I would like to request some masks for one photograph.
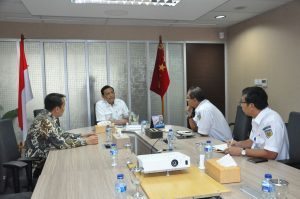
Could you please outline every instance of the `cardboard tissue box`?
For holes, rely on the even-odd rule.
[[[130,143],[130,139],[128,135],[126,134],[113,134],[112,137],[112,141],[115,145],[116,143],[117,148],[119,149],[124,148],[125,143],[126,144],[129,144]]]
[[[205,172],[211,177],[217,181],[221,183],[232,183],[239,182],[241,181],[240,176],[240,167],[237,166],[235,162],[235,167],[234,164],[231,164],[231,166],[223,166],[219,163],[221,162],[222,164],[222,159],[215,158],[213,159],[208,159],[205,163]],[[227,159],[226,161],[228,161],[228,157],[226,154],[227,157],[224,156],[223,159]],[[232,160],[234,161],[232,158],[230,155],[229,155]],[[229,163],[227,162],[224,164]]]
[[[105,133],[106,130],[106,126],[109,125],[112,129],[112,133],[115,133],[115,128],[114,123],[112,123],[109,121],[101,121],[103,122],[98,122],[96,126],[95,124],[95,133]]]

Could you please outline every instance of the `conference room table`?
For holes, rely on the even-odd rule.
[[[116,197],[114,187],[118,173],[123,173],[125,177],[124,179],[127,184],[127,198],[132,198],[131,196],[135,191],[135,186],[131,183],[129,175],[130,172],[126,165],[126,161],[129,156],[134,163],[136,160],[136,154],[145,154],[162,150],[167,149],[167,144],[161,140],[151,139],[138,131],[129,134],[133,147],[134,153],[130,153],[128,149],[120,149],[119,151],[116,168],[111,166],[111,159],[109,149],[104,148],[105,138],[105,134],[99,134],[99,145],[89,145],[81,147],[63,150],[51,150],[46,161],[44,168],[39,178],[31,199],[111,199]],[[241,183],[222,184],[231,191],[230,192],[222,193],[220,197],[231,199],[252,198],[251,196],[241,191],[240,187],[247,187],[259,191],[265,173],[271,173],[273,177],[287,180],[289,182],[288,189],[288,199],[300,198],[300,172],[299,170],[273,160],[267,162],[255,164],[247,161],[247,157],[237,156],[233,158],[241,169]],[[195,144],[201,142],[206,142],[207,139],[211,140],[213,145],[223,143],[210,137],[204,137],[197,134],[194,137],[186,139],[177,139],[175,142],[175,150],[183,153],[191,157],[191,164],[197,165],[198,155]],[[74,133],[81,133],[94,131],[94,127],[87,127],[68,131]],[[184,127],[174,126],[167,126],[166,129],[171,128],[175,131],[185,129]],[[213,157],[215,158],[224,156],[225,154],[214,152]],[[190,197],[193,198],[199,198],[200,196]],[[166,137],[166,132],[163,136]]]

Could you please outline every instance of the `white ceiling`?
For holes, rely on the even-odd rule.
[[[0,0],[0,21],[22,22],[45,23],[91,24],[102,25],[122,25],[145,26],[173,26],[180,27],[184,26],[189,27],[227,27],[245,20],[280,6],[294,0],[182,0],[176,7],[133,6],[123,5],[124,6],[114,5],[86,4],[72,4],[70,0]],[[218,15],[225,15],[226,19],[218,20],[213,18]]]

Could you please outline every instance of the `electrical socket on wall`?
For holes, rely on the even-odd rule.
[[[264,88],[267,88],[268,84],[268,80],[266,79],[255,79],[254,81],[254,85],[257,86]]]

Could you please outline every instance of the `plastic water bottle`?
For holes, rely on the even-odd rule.
[[[111,144],[111,148],[110,152],[112,160],[112,165],[113,167],[117,166],[117,157],[118,151],[116,145],[117,144]]]
[[[274,194],[275,192],[273,183],[271,182],[272,176],[271,174],[266,173],[264,177],[266,178],[262,181],[262,198],[265,199],[275,199],[275,194]]]
[[[167,136],[168,146],[168,150],[171,151],[174,149],[173,141],[174,139],[174,133],[172,129],[169,129]]]
[[[111,128],[108,124],[106,127],[105,134],[106,132],[106,142],[109,143],[111,142],[111,135],[112,137],[111,132]]]
[[[205,154],[205,158],[206,160],[211,159],[212,155],[213,147],[212,149],[211,141],[209,140],[207,140],[204,148]]]
[[[126,199],[126,192],[127,188],[126,184],[123,179],[124,179],[124,175],[122,174],[117,174],[117,182],[115,184],[115,188],[116,198],[119,199]]]
[[[145,134],[145,128],[147,124],[147,121],[143,120],[142,122],[141,120],[141,133],[144,134]]]

